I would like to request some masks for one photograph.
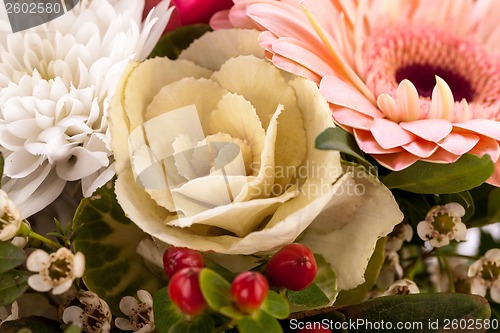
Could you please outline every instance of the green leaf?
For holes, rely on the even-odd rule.
[[[500,221],[500,188],[494,188],[490,193],[488,197],[487,208],[488,217],[493,220],[498,221]]]
[[[200,285],[202,293],[207,303],[213,310],[218,311],[223,307],[230,306],[231,302],[231,296],[230,292],[231,284],[221,276],[210,269],[204,267],[200,274]]]
[[[250,316],[245,317],[237,322],[237,327],[240,333],[254,333],[258,332],[275,333],[279,333],[283,331],[278,321],[270,315],[263,311],[259,311]]]
[[[273,317],[279,319],[284,319],[288,317],[290,313],[289,304],[285,299],[275,292],[271,290],[269,290],[268,294],[261,306],[261,310],[266,312]]]
[[[316,284],[312,283],[309,287],[299,291],[295,291],[287,290],[286,293],[288,300],[293,304],[309,308],[313,308],[323,306],[328,304],[330,300]]]
[[[495,210],[494,203],[497,202],[497,205],[500,205],[500,201],[498,201],[497,194],[495,190],[498,188],[488,184],[484,184],[470,191],[472,197],[474,201],[475,210],[474,214],[471,218],[467,223],[467,228],[477,227],[481,227],[490,224],[497,223],[499,219],[492,218],[491,215],[496,215]]]
[[[70,325],[64,332],[65,333],[81,333],[82,331],[80,327],[74,325]]]
[[[23,328],[26,332],[41,333],[52,333],[63,332],[60,328],[61,323],[44,317],[36,316],[31,316],[27,317],[24,317],[17,320],[4,322],[1,327],[0,331],[3,333],[19,333],[23,332]],[[66,331],[63,333],[76,333],[82,331]]]
[[[338,294],[336,277],[331,265],[326,261],[322,255],[318,254],[314,254],[318,269],[314,282],[328,298],[330,302],[333,302],[336,298]]]
[[[400,189],[414,193],[429,194],[444,194],[455,193],[469,190],[484,183],[491,175],[494,169],[494,164],[489,156],[478,157],[474,155],[466,154],[461,157],[455,163],[447,164],[441,164],[419,161],[404,170],[393,172],[381,178],[382,182],[390,189]]]
[[[339,306],[353,304],[361,301],[366,298],[367,293],[372,289],[376,282],[381,269],[385,259],[385,244],[386,238],[382,238],[377,241],[376,247],[372,256],[367,266],[364,277],[365,277],[365,282],[353,289],[344,291],[340,291],[334,304]]]
[[[187,48],[194,40],[200,37],[205,33],[211,30],[210,26],[202,24],[197,24],[195,25],[190,25],[178,28],[171,32],[167,33],[162,37],[160,39],[148,58],[152,58],[160,56],[175,60],[183,50]]]
[[[359,162],[365,166],[371,166],[371,164],[364,158],[363,154],[359,148],[352,134],[339,127],[333,127],[325,130],[319,134],[315,141],[315,148],[323,150],[336,150],[342,153],[353,157]]]
[[[5,306],[13,302],[19,297],[27,290],[28,286],[27,280],[30,274],[29,272],[16,270],[11,270],[0,274],[0,306]]]
[[[95,192],[94,196],[82,200],[75,214],[73,227],[77,234],[73,243],[75,250],[84,253],[86,260],[86,268],[83,280],[88,289],[94,292],[106,301],[115,315],[120,315],[119,304],[122,297],[135,295],[138,290],[143,289],[152,293],[162,287],[164,283],[148,270],[143,258],[136,253],[136,249],[139,242],[149,236],[144,233],[130,220],[126,216],[117,201],[112,187],[103,186]]]
[[[5,272],[20,265],[26,260],[26,256],[24,250],[20,249],[9,242],[3,241],[0,244],[0,274]]]
[[[417,294],[389,296],[376,298],[363,303],[339,308],[323,309],[319,311],[309,313],[307,321],[321,321],[322,319],[335,320],[337,325],[342,325],[339,320],[344,315],[345,319],[344,324],[349,328],[348,332],[360,333],[365,332],[417,332],[421,333],[454,332],[460,332],[456,329],[452,330],[451,321],[470,323],[476,319],[484,320],[490,318],[490,307],[485,298],[475,295],[452,293],[442,293],[438,294]],[[398,328],[398,325],[412,325],[402,328]],[[349,323],[355,323],[355,326],[349,327]],[[470,332],[484,332],[484,329]],[[446,329],[445,323],[451,324]]]
[[[197,316],[191,321],[179,321],[172,326],[168,333],[209,333],[213,331],[214,327],[214,323],[211,317],[207,314],[201,314]]]
[[[153,296],[153,310],[155,321],[156,330],[160,333],[168,333],[172,326],[176,323],[182,320],[183,316],[182,312],[173,304],[169,298],[168,294],[167,287],[164,287],[156,292]]]

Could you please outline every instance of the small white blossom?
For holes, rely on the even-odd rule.
[[[80,252],[73,254],[68,248],[60,248],[55,252],[50,254],[40,249],[35,250],[27,259],[27,266],[28,270],[39,273],[29,277],[28,282],[30,287],[37,291],[45,292],[52,289],[52,293],[56,295],[63,293],[70,288],[74,279],[82,277],[84,272],[85,264],[85,256]]]
[[[475,262],[469,267],[468,276],[472,278],[471,291],[474,294],[485,296],[488,288],[490,291],[490,295],[492,300],[497,303],[500,303],[500,249],[496,248],[497,249],[491,249],[486,252],[484,256]]]
[[[400,295],[413,294],[420,293],[420,291],[417,285],[412,281],[408,279],[402,279],[394,282],[389,288],[383,295],[385,296],[390,295]]]
[[[466,239],[467,233],[467,229],[465,225],[461,220],[461,217],[465,215],[465,209],[460,204],[452,202],[442,206],[435,206],[430,209],[426,216],[424,221],[419,222],[417,226],[417,233],[421,239],[429,241],[429,245],[433,247],[441,247],[449,244],[450,240],[463,241]]]
[[[400,279],[403,275],[403,268],[401,267],[398,253],[392,251],[387,253],[386,252],[386,257],[384,263],[382,267],[376,283],[379,288],[386,289],[397,279]]]
[[[122,318],[118,318],[114,321],[117,327],[122,330],[128,331],[132,330],[136,333],[151,333],[155,328],[153,310],[153,299],[149,292],[144,290],[140,290],[136,293],[140,302],[138,302],[135,297],[127,296],[123,297],[119,305],[120,309],[125,315],[129,316],[129,319]]]
[[[393,231],[387,236],[387,239],[385,249],[387,252],[394,251],[399,251],[403,245],[404,241],[410,241],[413,236],[413,230],[411,226],[407,223],[400,223],[394,227]]]
[[[111,328],[112,315],[108,304],[94,293],[89,291],[80,291],[71,302],[71,304],[75,304],[64,309],[62,317],[63,322],[67,324],[73,324],[80,327],[84,333],[109,333]]]
[[[9,321],[16,320],[19,318],[18,313],[18,309],[19,311],[18,305],[16,301],[14,301],[11,306],[10,315],[8,311],[5,307],[0,307],[0,327],[4,322]]]
[[[15,204],[12,202],[8,196],[4,191],[0,190],[0,241],[5,241],[13,239],[15,237],[21,226],[22,220],[21,215]]]

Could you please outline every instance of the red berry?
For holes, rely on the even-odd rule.
[[[267,280],[260,272],[248,271],[239,274],[233,281],[231,287],[231,294],[239,309],[245,312],[252,312],[258,309],[266,297],[269,289]]]
[[[206,306],[206,302],[201,292],[199,281],[199,279],[201,268],[195,267],[189,267],[178,271],[172,277],[168,286],[168,294],[171,300],[183,313],[194,316],[202,312]]]
[[[168,277],[172,277],[176,272],[184,268],[191,267],[197,267],[202,268],[204,265],[204,261],[202,256],[200,252],[191,249],[179,247],[171,247],[164,252],[163,258],[164,268],[165,272]]]
[[[309,248],[302,244],[294,243],[285,246],[272,256],[267,265],[266,274],[270,282],[277,286],[296,291],[302,290],[306,288],[314,281],[317,271],[317,265],[313,254]]]

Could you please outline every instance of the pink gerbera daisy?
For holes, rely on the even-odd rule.
[[[500,187],[500,27],[497,23],[500,12],[497,1],[489,0],[364,0],[235,0],[235,6],[229,11],[216,15],[211,22],[216,27],[232,26],[243,27],[252,26],[264,31],[259,39],[269,58],[278,67],[309,78],[318,83],[322,93],[330,103],[335,121],[354,135],[361,149],[372,156],[382,165],[393,170],[404,169],[419,160],[438,163],[452,163],[467,153],[481,156],[488,154],[495,164],[495,171],[487,182]]]

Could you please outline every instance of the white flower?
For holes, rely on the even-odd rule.
[[[500,249],[496,248],[487,251],[484,256],[475,262],[469,267],[468,276],[472,278],[471,291],[474,294],[485,296],[488,288],[490,289],[490,295],[492,300],[497,303],[500,303]]]
[[[390,252],[386,252],[386,257],[382,267],[376,283],[379,288],[385,289],[389,287],[394,282],[396,278],[400,279],[403,275],[403,269],[401,265],[400,266],[400,261],[399,256],[397,252],[392,251]]]
[[[8,321],[17,320],[19,317],[19,313],[18,315],[19,310],[18,303],[14,301],[11,306],[10,315],[8,311],[5,307],[0,307],[0,327],[4,322]]]
[[[110,180],[114,173],[109,143],[107,118],[110,94],[115,88],[123,70],[129,61],[144,59],[157,42],[172,12],[167,10],[170,0],[163,0],[142,24],[143,0],[104,0],[94,1],[82,0],[71,11],[45,24],[17,33],[0,33],[0,149],[5,158],[5,190],[19,207],[23,218],[38,212],[58,197],[67,182],[81,180],[83,196],[90,196],[95,189]],[[0,29],[5,29],[5,22],[1,22]]]
[[[112,315],[108,304],[94,293],[89,291],[79,291],[76,297],[70,304],[74,304],[76,300],[78,304],[67,307],[63,312],[62,319],[65,324],[73,324],[82,328],[83,332],[92,333],[109,333],[111,328]]]
[[[385,296],[390,295],[400,295],[413,294],[420,293],[420,291],[418,287],[415,283],[415,282],[408,279],[402,279],[394,282],[389,288],[383,295]]]
[[[20,213],[16,206],[10,199],[6,193],[2,190],[0,190],[0,241],[5,241],[13,239],[15,237],[21,226],[22,221]]]
[[[114,322],[119,329],[128,331],[132,330],[136,333],[151,333],[155,328],[153,310],[153,299],[149,292],[144,290],[140,290],[136,293],[140,301],[139,303],[134,297],[128,296],[123,297],[119,305],[121,311],[130,318],[129,320],[122,318],[117,318]]]
[[[430,209],[426,216],[424,221],[419,222],[417,226],[417,232],[420,238],[424,240],[428,240],[430,245],[433,247],[440,247],[448,245],[450,240],[463,241],[466,239],[467,233],[467,229],[464,223],[462,223],[461,218],[465,213],[465,209],[460,204],[452,202],[442,206],[435,206]]]
[[[401,248],[404,241],[410,241],[413,236],[413,230],[411,226],[407,223],[401,223],[396,225],[394,229],[387,237],[385,248],[385,252],[399,251]]]
[[[174,61],[159,57],[129,66],[113,99],[110,121],[117,175],[115,186],[118,201],[131,220],[161,243],[232,255],[274,251],[297,239],[325,258],[337,273],[339,289],[349,289],[364,282],[364,271],[378,239],[387,235],[403,217],[390,191],[363,170],[352,168],[343,173],[338,151],[315,149],[315,139],[322,131],[333,126],[331,111],[314,83],[279,70],[261,57],[263,50],[258,44],[258,31],[229,29],[208,33],[196,40]]]
[[[73,254],[68,248],[60,248],[55,252],[50,254],[40,249],[35,250],[27,259],[27,266],[28,270],[40,273],[28,277],[28,283],[30,287],[37,291],[45,292],[51,290],[54,295],[63,293],[70,288],[74,279],[82,277],[85,269],[85,256],[80,252]]]

